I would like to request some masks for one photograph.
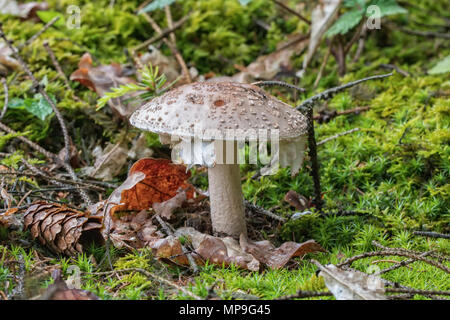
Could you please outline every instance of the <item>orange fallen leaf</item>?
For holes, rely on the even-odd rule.
[[[151,208],[154,203],[161,203],[170,199],[176,196],[180,188],[186,190],[186,199],[192,199],[194,194],[194,187],[186,181],[190,176],[190,172],[186,172],[186,167],[183,165],[173,164],[170,160],[164,159],[143,158],[136,162],[130,170],[129,175],[131,175],[135,172],[142,172],[146,175],[145,179],[138,183],[131,189],[122,191],[120,205],[115,206],[111,212],[126,211],[139,211]]]

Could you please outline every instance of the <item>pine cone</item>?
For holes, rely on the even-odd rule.
[[[64,254],[69,256],[74,255],[83,251],[83,246],[93,242],[101,245],[104,241],[100,231],[102,224],[102,216],[92,216],[83,212],[70,208],[64,205],[42,202],[42,201],[33,204],[28,208],[24,216],[24,229],[30,229],[33,239],[37,239],[55,253],[60,254]]]

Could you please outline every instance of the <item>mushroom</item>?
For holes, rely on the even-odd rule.
[[[239,164],[245,162],[245,142],[249,141],[250,150],[255,150],[255,143],[259,143],[260,161],[264,158],[261,153],[270,142],[271,148],[271,156],[266,151],[265,164],[261,174],[269,174],[280,165],[281,167],[291,166],[291,172],[294,176],[299,170],[303,161],[307,134],[307,118],[287,104],[280,101],[255,85],[230,82],[198,82],[181,86],[153,99],[136,110],[130,118],[130,123],[137,128],[158,133],[162,143],[170,143],[172,147],[172,161],[192,165],[198,164],[208,167],[209,192],[210,197],[212,226],[215,234],[231,236],[237,238],[242,234],[246,235],[245,210],[239,170]],[[255,156],[252,163],[256,163]]]

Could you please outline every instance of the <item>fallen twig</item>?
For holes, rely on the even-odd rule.
[[[361,112],[366,111],[370,109],[370,106],[365,106],[361,107],[358,107],[341,111],[332,110],[330,111],[327,110],[321,111],[320,110],[318,115],[314,116],[314,120],[318,122],[319,123],[327,122],[334,118],[338,116],[350,114],[357,114]]]
[[[57,178],[49,176],[42,172],[42,171],[39,170],[33,173],[21,172],[2,171],[1,174],[4,175],[26,176],[29,177],[41,177],[55,184],[58,184],[54,182],[60,182],[62,187],[63,186],[72,185],[76,185],[80,187],[92,189],[92,190],[104,192],[106,190],[103,188],[80,180],[78,181],[74,181],[62,179]],[[24,163],[25,163],[23,159],[22,161]],[[32,170],[31,167],[30,170]]]
[[[328,296],[332,296],[334,295],[330,292],[325,291],[325,292],[314,291],[310,291],[298,290],[296,294],[284,296],[276,299],[274,300],[288,300],[306,298],[317,297]]]
[[[60,162],[60,160],[57,155],[51,152],[50,152],[43,148],[39,145],[33,142],[27,138],[18,134],[18,132],[17,132],[6,125],[4,123],[0,122],[0,129],[10,134],[19,135],[15,137],[16,139],[20,140],[30,146],[31,148],[47,157],[48,159],[56,162]]]
[[[317,101],[322,100],[327,100],[332,98],[336,94],[344,90],[359,84],[367,81],[385,78],[393,75],[393,72],[388,74],[371,76],[366,78],[361,79],[336,87],[326,90],[320,93],[315,95],[304,101],[298,106],[295,108],[298,110],[303,110],[312,108]]]
[[[61,18],[58,16],[56,16],[45,25],[44,25],[42,29],[40,30],[26,41],[25,43],[18,45],[18,47],[17,47],[19,50],[29,45],[30,44],[43,33],[48,29]]]
[[[409,72],[408,72],[393,64],[381,64],[378,66],[385,69],[394,70],[400,74],[406,77],[408,77],[410,76]]]
[[[418,260],[413,259],[410,259],[402,261],[398,262],[397,260],[396,264],[388,268],[381,270],[380,271],[375,273],[374,275],[380,275],[397,269],[401,267],[406,266],[413,263],[417,261]],[[434,251],[427,251],[429,252],[425,252],[419,256],[424,257],[425,257],[431,254]]]
[[[426,31],[414,30],[401,27],[400,26],[399,30],[407,34],[412,35],[424,37],[429,38],[437,38],[450,39],[450,33],[441,33],[430,31]]]
[[[408,293],[414,295],[414,294],[427,295],[441,295],[450,296],[450,291],[444,291],[436,290],[438,291],[428,290],[423,290],[411,288],[386,288],[385,291],[389,293]]]
[[[175,43],[173,43],[168,39],[165,36],[162,41],[167,45],[174,55],[181,68],[186,79],[188,83],[191,83],[192,81],[189,71],[185,62],[182,56],[177,48]],[[149,23],[156,32],[161,35],[163,31],[159,26],[154,19],[151,18],[147,13],[143,13],[143,16]]]
[[[263,208],[252,203],[247,200],[244,200],[244,204],[247,209],[254,212],[265,215],[273,219],[280,221],[284,223],[288,220],[287,219],[279,216]]]
[[[256,82],[253,82],[252,85],[261,86],[280,86],[288,88],[293,89],[300,92],[305,92],[306,90],[297,86],[281,81],[260,81]]]
[[[171,10],[169,5],[168,5],[164,7],[167,23],[169,28],[173,28],[174,26]],[[173,43],[176,43],[176,37],[174,33],[172,31],[169,35],[170,39]],[[185,16],[184,18],[186,18]]]
[[[0,36],[5,42],[13,54],[32,81],[34,87],[36,87],[41,94],[51,107],[57,118],[61,128],[63,134],[64,144],[64,160],[62,161],[62,165],[71,176],[72,180],[76,181],[79,180],[70,164],[70,140],[65,122],[62,116],[53,100],[49,97],[47,93],[36,78],[31,71],[28,66],[19,54],[18,50],[6,36],[4,32],[1,23],[0,25]],[[87,205],[91,204],[92,202],[87,193],[83,189],[79,189],[79,193]]]
[[[306,110],[305,114],[307,118],[308,126],[308,143],[309,155],[311,162],[311,174],[314,184],[314,195],[315,193],[314,202],[315,206],[318,211],[321,211],[322,207],[322,198],[320,180],[319,165],[317,153],[317,147],[316,143],[314,125],[313,114],[313,110],[314,109],[310,108]]]
[[[183,287],[180,286],[173,282],[158,275],[140,268],[129,268],[125,269],[115,270],[103,272],[87,273],[85,274],[100,275],[107,275],[115,273],[130,272],[138,272],[150,278],[153,278],[161,282],[173,287],[196,300],[203,300],[202,298],[189,291]]]
[[[350,130],[342,132],[327,138],[318,142],[317,144],[318,146],[330,141],[338,138],[345,135],[358,131],[360,131],[360,128],[355,128]]]
[[[44,41],[43,45],[49,55],[56,70],[63,80],[67,88],[73,91],[70,85],[69,81],[67,77],[64,73],[55,55],[48,42]],[[82,100],[79,97],[74,94],[73,96],[75,100],[80,101]]]
[[[450,235],[448,234],[443,234],[434,232],[420,231],[414,231],[413,234],[414,235],[429,237],[435,238],[439,238],[450,239]]]
[[[186,256],[192,269],[193,269],[194,274],[197,273],[198,273],[198,267],[193,257],[192,256],[191,251],[186,249],[186,248],[182,243],[181,246],[183,252]],[[159,215],[156,215],[154,216],[158,222],[167,234],[168,235],[173,235],[173,233],[172,231],[166,223],[162,219]]]
[[[399,250],[390,249],[388,250],[384,250],[371,252],[367,252],[362,254],[357,255],[347,259],[343,262],[337,265],[339,268],[346,265],[351,265],[354,261],[362,259],[369,257],[380,256],[401,256],[410,258],[424,262],[442,270],[447,273],[450,273],[450,269],[444,265],[440,263],[426,258],[422,256]]]
[[[300,19],[308,24],[312,24],[310,23],[312,22],[305,17],[299,13],[292,9],[282,2],[276,0],[272,0],[273,2],[281,7],[290,13],[296,16]]]
[[[2,111],[0,115],[0,120],[3,118],[6,113],[8,107],[9,101],[9,92],[7,82],[5,78],[2,78],[1,81],[3,85],[4,89],[5,98],[4,101],[4,105]]]
[[[133,51],[137,51],[148,46],[153,43],[165,38],[168,34],[169,36],[174,35],[174,31],[178,29],[189,19],[190,15],[191,14],[189,14],[176,22],[170,27],[161,31],[159,34],[147,40],[142,43],[131,49]]]
[[[314,83],[313,88],[317,88],[318,85],[321,78],[322,78],[323,72],[325,68],[328,61],[329,57],[331,53],[331,48],[330,48],[325,55],[319,70],[318,74]]]

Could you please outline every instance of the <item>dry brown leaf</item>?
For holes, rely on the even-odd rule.
[[[311,28],[309,45],[308,50],[303,62],[303,72],[307,67],[315,53],[321,41],[324,34],[328,29],[331,25],[337,16],[339,11],[340,4],[343,0],[321,0],[316,6],[313,10],[311,16]]]
[[[278,269],[284,267],[289,260],[295,257],[301,257],[308,253],[322,252],[326,252],[326,250],[312,239],[302,243],[288,242],[283,243],[280,247],[277,248],[268,241],[253,242],[245,239],[241,239],[241,245],[244,247],[245,251],[253,255],[257,260],[273,269]]]
[[[153,203],[160,203],[168,200],[177,195],[179,188],[186,190],[186,198],[189,199],[193,198],[193,187],[187,181],[190,176],[190,172],[186,172],[186,167],[182,165],[174,164],[169,160],[165,159],[159,159],[145,158],[136,162],[129,171],[130,175],[137,171],[142,172],[146,175],[144,180],[141,181],[129,190],[122,192],[120,201],[121,205],[114,207],[112,212],[123,211],[139,211],[148,209],[152,207]]]
[[[263,264],[274,269],[278,269],[284,267],[288,261],[294,257],[302,256],[309,253],[326,251],[312,239],[303,243],[286,242],[277,248],[268,241],[253,242],[242,236],[239,242],[231,237],[220,238],[201,233],[190,227],[184,227],[177,229],[174,236],[169,236],[163,239],[158,239],[149,243],[149,246],[155,251],[155,255],[161,258],[170,259],[179,264],[190,265],[181,248],[180,237],[189,239],[195,252],[193,255],[198,264],[204,264],[206,260],[213,264],[229,266],[233,264],[247,270],[258,271]]]
[[[173,216],[173,212],[177,209],[181,207],[183,203],[187,200],[186,193],[185,191],[180,191],[177,195],[170,199],[161,203],[153,203],[152,207],[155,211],[155,213],[168,220],[172,218]]]
[[[102,65],[95,67],[93,65],[92,59],[89,53],[85,53],[82,57],[78,65],[79,68],[70,75],[70,80],[77,81],[92,90],[96,92],[99,96],[103,96],[107,92],[111,90],[111,88],[136,82],[132,78],[124,76],[122,66],[116,63],[112,63],[109,65]],[[123,97],[109,100],[108,104],[115,113],[120,117],[124,119],[128,117],[140,103],[139,99],[133,99],[133,101],[125,103],[125,100],[133,97],[137,97],[139,93],[123,95]]]
[[[100,300],[100,298],[92,293],[86,290],[77,289],[73,288],[71,289],[62,278],[60,270],[54,270],[52,276],[54,280],[53,284],[49,285],[45,292],[38,298],[41,300]]]
[[[22,4],[17,3],[17,1],[11,0],[0,0],[0,14],[8,14],[12,15],[17,16],[25,20],[27,20],[32,18],[36,18],[36,11],[43,11],[48,9],[48,4],[45,2],[30,2]]]
[[[13,53],[12,51],[4,42],[0,42],[0,75],[5,76],[10,72],[13,71],[20,69],[21,67],[20,63],[15,59],[11,57]]]
[[[167,82],[170,83],[174,81],[181,75],[178,64],[174,58],[170,56],[166,56],[159,50],[155,46],[150,46],[149,51],[143,54],[139,58],[140,63],[144,66],[158,67],[160,74],[164,74],[167,78]]]
[[[290,204],[291,206],[295,207],[296,210],[303,211],[310,207],[310,204],[308,200],[303,196],[299,194],[293,190],[289,190],[286,194],[284,198],[284,200]]]
[[[384,285],[383,280],[379,277],[371,275],[355,270],[344,270],[340,269],[334,265],[323,266],[316,262],[320,269],[319,276],[323,277],[328,288],[333,294],[337,300],[386,300]]]
[[[20,210],[17,208],[11,208],[6,211],[7,212],[1,213],[0,214],[0,225],[13,230],[18,230],[22,229],[23,225],[23,221],[22,217],[23,216],[16,213]]]
[[[288,40],[278,43],[277,50],[267,55],[258,57],[256,61],[253,62],[240,72],[230,77],[223,76],[210,78],[208,81],[231,81],[243,83],[250,83],[256,81],[254,79],[271,80],[280,72],[287,70],[291,70],[292,68],[290,60],[294,54],[300,54],[306,47],[309,41],[304,35],[298,34],[294,34],[288,37]]]

